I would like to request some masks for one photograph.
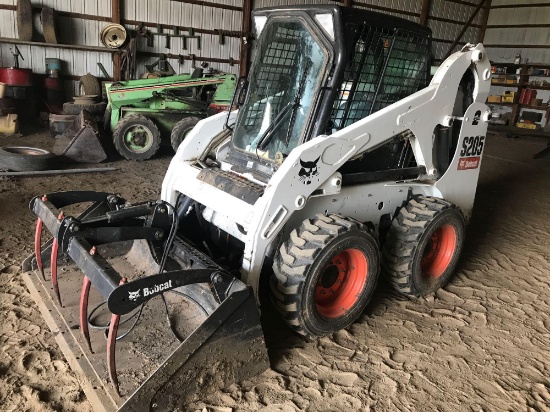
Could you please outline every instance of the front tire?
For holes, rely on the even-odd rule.
[[[404,295],[416,297],[427,295],[435,291],[446,284],[454,274],[463,247],[465,236],[465,222],[461,213],[454,204],[438,198],[418,196],[412,198],[400,211],[393,221],[383,248],[383,263],[384,269],[396,290]]]
[[[380,270],[380,260],[378,243],[367,227],[351,219],[338,215],[327,216],[320,214],[313,219],[308,219],[297,229],[292,231],[290,237],[281,247],[275,258],[270,286],[275,305],[287,324],[298,333],[309,338],[323,336],[340,330],[348,326],[360,316],[372,297]]]
[[[129,160],[142,161],[151,158],[159,149],[161,142],[161,137],[159,129],[151,120],[144,116],[138,115],[134,115],[121,119],[113,130],[113,141],[116,149],[122,156]]]

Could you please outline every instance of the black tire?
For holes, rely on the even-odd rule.
[[[405,295],[414,297],[423,296],[431,293],[443,286],[450,280],[454,273],[463,247],[465,236],[465,222],[462,213],[450,202],[437,198],[418,195],[412,198],[399,212],[393,221],[383,248],[383,267],[396,290]]]
[[[43,7],[41,13],[42,26],[43,30],[43,35],[46,43],[54,44],[58,44],[58,37],[56,32],[56,28],[55,21],[56,14],[55,10],[49,7]]]
[[[197,117],[185,117],[177,123],[173,128],[171,134],[171,145],[174,151],[177,152],[178,147],[186,136],[195,126],[201,119]]]
[[[18,34],[18,39],[25,41],[32,41],[33,33],[33,23],[32,6],[30,0],[18,0],[16,10],[16,22]]]
[[[38,171],[51,169],[54,164],[55,155],[49,151],[37,148],[27,147],[4,147],[0,149],[0,169],[16,171]]]
[[[86,105],[82,105],[71,103],[63,103],[63,114],[72,115],[78,115],[83,110],[87,111],[93,115],[103,115],[106,109],[107,104],[103,102],[94,104]]]
[[[338,215],[319,215],[305,221],[298,229],[292,231],[288,240],[280,247],[273,264],[274,274],[270,282],[271,294],[276,307],[289,327],[298,333],[308,338],[323,336],[335,332],[348,326],[360,316],[369,302],[375,289],[380,270],[380,254],[377,241],[364,225],[354,220]]]
[[[103,129],[107,134],[111,134],[112,133],[111,126],[112,108],[108,106],[105,111],[103,117],[102,121],[103,125]]]
[[[113,141],[116,149],[122,156],[129,160],[142,161],[151,158],[159,149],[161,142],[161,137],[159,129],[151,120],[144,116],[138,115],[132,115],[119,121],[113,131]],[[139,136],[127,136],[130,133],[139,133]],[[141,141],[135,141],[136,138]],[[147,140],[143,141],[144,137]]]
[[[79,81],[79,89],[81,95],[93,95],[98,96],[98,99],[101,99],[102,93],[102,88],[100,83],[98,79],[94,76],[88,73],[81,77]]]

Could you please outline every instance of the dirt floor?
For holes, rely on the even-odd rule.
[[[546,146],[546,140],[531,138],[512,140],[492,135],[488,139],[473,217],[469,230],[465,250],[456,276],[448,286],[429,297],[417,300],[406,299],[395,294],[385,282],[380,282],[376,297],[360,320],[345,331],[308,343],[292,334],[274,316],[266,315],[264,325],[272,369],[259,376],[209,396],[189,410],[226,411],[286,411],[395,410],[550,411],[550,212],[550,158],[533,160],[532,155]],[[20,262],[31,253],[35,219],[28,209],[28,201],[37,194],[70,189],[86,189],[118,192],[129,200],[158,199],[162,179],[170,159],[169,153],[158,159],[138,164],[120,160],[110,163],[121,171],[113,173],[37,178],[0,178],[0,410],[35,411],[88,411],[92,409],[21,279]],[[47,133],[29,137],[0,139],[0,146],[23,144],[48,148],[53,142]]]

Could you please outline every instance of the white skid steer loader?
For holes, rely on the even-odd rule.
[[[55,331],[71,364],[89,376],[96,391],[89,390],[107,410],[170,410],[208,391],[258,373],[269,367],[258,311],[264,286],[288,326],[306,338],[319,337],[346,327],[360,316],[373,294],[382,269],[399,292],[413,297],[431,293],[449,281],[456,267],[465,239],[465,228],[472,211],[490,111],[484,103],[490,87],[490,64],[482,45],[467,45],[444,61],[429,83],[431,36],[430,29],[402,19],[362,10],[320,5],[257,10],[252,14],[257,38],[249,78],[241,78],[233,99],[240,109],[203,120],[190,132],[171,162],[162,187],[162,200],[130,204],[115,194],[91,192],[60,192],[38,196],[31,201],[31,209],[38,217],[35,253],[24,262],[24,269],[41,271],[49,260],[52,292],[42,277],[28,274],[28,283]],[[91,351],[102,335],[90,332],[102,315],[107,343],[107,363]],[[88,206],[76,217],[67,215],[67,208],[83,202]],[[44,224],[54,237],[42,246],[41,233]],[[58,277],[58,263],[69,263]],[[117,372],[114,354],[123,359]],[[184,331],[190,336],[176,340]],[[163,320],[169,312],[168,328]],[[133,269],[122,273],[129,263]]]

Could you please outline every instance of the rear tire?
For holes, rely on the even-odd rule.
[[[161,137],[159,129],[151,120],[144,116],[138,115],[134,115],[122,119],[117,124],[113,131],[113,141],[116,149],[122,156],[129,160],[142,161],[151,158],[159,149],[161,142]]]
[[[197,117],[186,117],[181,120],[176,124],[172,130],[171,135],[171,145],[175,153],[177,153],[178,148],[187,135],[196,125],[201,119]]]
[[[465,220],[454,204],[438,198],[419,196],[412,198],[400,211],[393,221],[385,242],[383,250],[383,267],[395,289],[404,295],[416,297],[430,294],[446,284],[454,274],[463,247],[465,236]]]
[[[290,237],[281,247],[275,258],[273,269],[274,273],[270,283],[272,296],[276,307],[289,327],[307,338],[323,336],[335,332],[348,326],[360,316],[372,297],[380,270],[380,255],[377,241],[364,225],[354,220],[338,215],[327,216],[320,214],[313,219],[308,219],[297,229],[292,231]]]

